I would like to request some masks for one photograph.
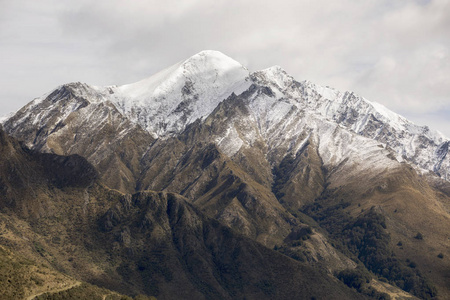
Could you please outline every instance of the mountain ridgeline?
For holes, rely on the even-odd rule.
[[[450,172],[449,139],[425,126],[418,126],[382,106],[349,92],[341,92],[306,81],[298,82],[278,66],[253,73],[221,52],[203,51],[147,79],[129,85],[100,87],[79,83],[66,84],[32,101],[3,122],[0,132],[0,215],[2,222],[1,246],[70,279],[109,289],[105,292],[162,299],[413,299],[445,299],[450,297]],[[30,294],[33,287],[9,287],[19,295]]]

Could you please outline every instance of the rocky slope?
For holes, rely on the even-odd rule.
[[[145,131],[122,115],[113,104],[91,87],[85,84],[76,83],[59,86],[56,90],[33,101],[17,112],[5,125],[5,131],[16,132],[14,136],[23,141],[29,147],[34,150],[63,155],[79,154],[86,158],[95,165],[105,183],[119,190],[126,191],[134,190],[136,185],[135,178],[140,174],[139,159],[153,139],[149,133]]]

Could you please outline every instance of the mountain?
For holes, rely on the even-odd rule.
[[[215,220],[235,234],[266,249],[276,249],[279,255],[288,256],[326,274],[336,276],[366,296],[379,288],[381,283],[355,285],[349,278],[370,282],[369,278],[381,278],[425,300],[450,295],[449,277],[450,261],[448,230],[450,226],[449,140],[438,132],[416,125],[382,106],[349,92],[344,93],[306,81],[298,82],[278,66],[251,73],[239,63],[217,51],[204,51],[151,77],[137,83],[121,86],[97,87],[79,83],[66,84],[31,102],[12,116],[3,121],[4,130],[34,151],[70,156],[77,155],[85,158],[97,172],[96,179],[106,188],[137,197],[151,189],[181,200],[187,211],[194,210],[201,220]],[[150,207],[137,204],[132,215],[124,215],[120,206],[104,215],[106,228],[129,242],[128,232],[135,232],[135,225],[115,228],[124,220],[129,224],[139,223],[139,211],[146,211]],[[217,280],[207,283],[222,295],[220,290],[231,282]],[[167,196],[149,196],[161,198],[156,206],[168,207]],[[166,228],[172,222],[159,219],[150,223]],[[205,236],[196,230],[189,240]],[[232,288],[225,291],[238,295],[242,292]],[[130,293],[134,290],[129,286],[121,292]],[[163,281],[156,285],[160,289],[166,285]],[[139,282],[134,272],[132,282]],[[270,276],[271,285],[278,282]],[[171,225],[174,232],[180,228]],[[143,291],[144,281],[138,290]]]
[[[239,63],[217,51],[203,51],[186,60],[137,83],[120,86],[96,87],[78,83],[66,84],[43,96],[34,100],[3,122],[6,131],[26,142],[31,147],[62,154],[82,152],[86,156],[93,155],[89,149],[71,149],[88,141],[78,141],[87,132],[102,130],[115,135],[101,143],[108,144],[126,143],[122,140],[129,136],[139,136],[139,143],[151,144],[153,138],[165,138],[179,134],[198,119],[204,120],[224,99],[233,94],[238,95],[250,89],[252,85],[265,86],[269,94],[260,93],[248,103],[253,118],[265,142],[280,144],[280,138],[291,144],[298,143],[298,126],[303,126],[302,131],[315,131],[324,123],[341,126],[348,131],[376,141],[393,150],[396,160],[409,162],[423,172],[431,171],[447,181],[450,167],[449,150],[449,139],[425,126],[418,126],[377,103],[369,101],[350,92],[343,93],[327,87],[322,87],[306,81],[297,82],[278,66],[251,73]],[[294,130],[279,138],[280,132],[271,132],[270,128],[282,128],[290,123]],[[317,118],[320,124],[302,125],[300,117]],[[60,135],[64,135],[67,145],[59,145],[64,142],[56,141]],[[64,127],[67,123],[76,126],[76,130]],[[234,148],[229,146],[228,155],[233,155]],[[241,139],[236,139],[236,148],[241,146]],[[102,158],[94,157],[90,161],[97,161]],[[97,141],[102,138],[88,136]],[[237,135],[231,128],[229,134]],[[91,129],[83,128],[88,123]],[[133,133],[142,129],[146,132]],[[152,137],[142,137],[147,134]]]

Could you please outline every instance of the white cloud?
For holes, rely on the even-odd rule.
[[[450,111],[450,38],[450,0],[412,1],[374,0],[308,1],[209,1],[203,0],[181,1],[63,1],[50,0],[34,1],[17,0],[13,2],[1,1],[0,24],[0,69],[9,71],[0,74],[1,97],[20,101],[21,105],[57,85],[69,81],[81,81],[100,85],[129,83],[140,79],[204,49],[220,50],[253,70],[279,64],[299,80],[308,79],[314,82],[344,90],[353,90],[369,99],[382,103],[393,110],[418,120],[417,115],[422,113],[424,117],[419,119],[450,135],[450,129],[444,121],[450,119],[448,114],[432,114],[436,111]],[[4,111],[14,106],[5,104]]]

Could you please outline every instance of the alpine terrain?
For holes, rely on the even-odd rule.
[[[3,121],[0,136],[0,250],[7,259],[0,260],[0,288],[9,300],[36,296],[40,299],[78,299],[83,292],[104,300],[121,297],[178,299],[450,299],[450,139],[426,126],[419,126],[379,104],[349,92],[342,92],[306,81],[297,81],[278,66],[252,72],[231,58],[217,51],[203,51],[152,76],[133,84],[101,87],[80,83],[65,84],[34,100]]]

